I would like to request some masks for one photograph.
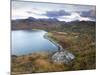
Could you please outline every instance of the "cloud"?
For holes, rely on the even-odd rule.
[[[73,12],[73,14],[72,12],[70,16],[62,16],[58,18],[58,20],[63,21],[69,22],[78,20],[81,21],[95,21],[93,20],[92,19],[88,17],[84,17],[80,16],[80,14],[76,12]]]
[[[49,17],[56,18],[61,16],[70,15],[70,13],[65,11],[66,10],[60,10],[56,11],[47,11],[46,14],[43,14]]]
[[[45,13],[47,11],[45,11],[41,9],[36,8],[32,8],[32,9],[27,11],[28,14],[34,14],[41,15]]]
[[[54,4],[43,3],[29,2],[23,2],[13,1],[12,4],[13,8],[12,6],[12,19],[22,19],[30,17],[39,18],[45,18],[47,19],[51,18],[55,18],[61,21],[64,21],[68,22],[70,21],[81,20],[79,21],[83,20],[87,20],[85,21],[89,20],[94,21],[96,20],[96,11],[95,13],[96,9],[95,6],[86,6],[74,5],[70,5]]]
[[[97,9],[93,8],[92,9],[88,11],[84,11],[80,13],[80,16],[84,17],[88,17],[95,20],[96,18],[96,10]]]
[[[47,16],[43,15],[40,14],[42,13],[38,10],[34,11],[36,10],[32,11],[24,10],[13,10],[12,15],[12,19],[24,19],[29,17],[33,17],[38,19],[39,18],[49,18]]]

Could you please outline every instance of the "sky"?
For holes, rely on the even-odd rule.
[[[35,2],[21,1],[12,1],[12,19],[27,19],[25,18],[32,17],[38,19],[43,18],[48,19],[52,18],[51,19],[55,18],[59,20],[60,21],[65,21],[67,22],[79,20],[80,21],[95,21],[96,19],[96,7],[91,5],[76,5],[66,4],[62,4],[46,3]]]

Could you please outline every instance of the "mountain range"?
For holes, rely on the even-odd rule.
[[[36,19],[32,17],[28,17],[27,19],[20,19],[12,20],[11,23],[11,29],[13,30],[26,29],[59,29],[59,27],[63,27],[73,25],[95,25],[95,22],[93,21],[80,21],[78,20],[69,22],[61,21],[60,21],[55,18],[47,19],[41,18],[43,19]]]

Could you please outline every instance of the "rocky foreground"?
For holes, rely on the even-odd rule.
[[[52,54],[43,52],[44,53],[33,53],[28,55],[18,56],[14,56],[13,54],[12,59],[12,74],[25,74],[34,73],[43,72],[47,72],[62,71],[69,69],[68,68],[64,66],[67,66],[68,64],[63,64],[66,62],[67,63],[71,60],[69,58],[69,61],[67,56],[67,58],[66,57],[64,58],[63,55],[64,57],[63,53],[59,52],[61,53],[56,53]],[[67,59],[65,62],[65,59],[66,58]]]

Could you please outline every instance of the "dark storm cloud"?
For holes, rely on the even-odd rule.
[[[88,17],[94,19],[96,18],[96,13],[95,9],[90,9],[92,10],[86,11],[81,12],[80,16],[84,17]]]
[[[60,11],[47,11],[45,15],[49,17],[57,18],[58,17],[63,16],[72,15],[70,13],[63,10],[58,10]]]

